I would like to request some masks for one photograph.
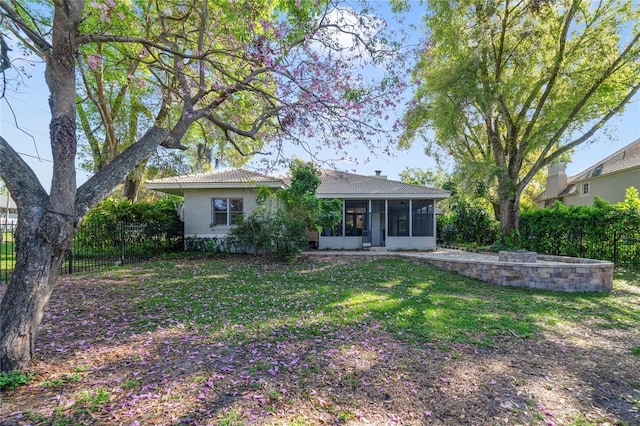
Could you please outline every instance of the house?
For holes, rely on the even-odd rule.
[[[14,200],[10,196],[6,195],[0,195],[0,226],[7,227],[5,226],[16,224],[18,215],[17,210],[17,206]]]
[[[539,208],[551,205],[556,199],[567,205],[591,205],[596,196],[611,203],[624,201],[627,188],[633,186],[640,191],[640,138],[574,176],[567,177],[565,169],[567,164],[560,162],[549,166],[546,188],[535,200]]]
[[[333,229],[323,229],[317,237],[318,249],[359,249],[365,247],[386,247],[390,249],[414,249],[427,250],[436,248],[436,228],[435,209],[437,201],[447,198],[451,193],[442,190],[390,180],[377,171],[375,176],[368,176],[335,171],[322,170],[320,174],[321,182],[316,194],[319,198],[332,199],[336,198],[343,201],[343,222]],[[286,189],[288,178],[278,178],[244,170],[228,170],[194,175],[188,175],[152,180],[146,183],[147,188],[184,197],[184,227],[185,237],[219,238],[224,236],[240,216],[249,215],[256,207],[256,187],[264,186],[276,189]]]

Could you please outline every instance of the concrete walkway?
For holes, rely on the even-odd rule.
[[[306,251],[302,253],[303,255],[318,256],[350,256],[373,257],[402,257],[418,259],[451,260],[484,261],[498,261],[497,254],[477,253],[451,249],[444,249],[440,248],[434,251],[392,251],[381,248],[374,248],[370,250],[320,250]]]

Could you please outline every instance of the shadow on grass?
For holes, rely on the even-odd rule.
[[[398,259],[350,260],[335,258],[324,260],[304,259],[284,266],[261,259],[226,257],[222,259],[179,259],[134,266],[62,282],[43,327],[43,359],[50,363],[80,362],[72,357],[100,360],[90,375],[99,383],[113,381],[114,370],[119,376],[107,416],[114,411],[130,418],[147,413],[151,422],[162,422],[149,409],[173,404],[176,421],[214,418],[232,423],[234,417],[263,419],[294,406],[308,422],[325,413],[335,419],[356,416],[359,404],[376,404],[375,415],[394,415],[398,412],[414,413],[419,417],[404,420],[422,422],[426,412],[438,407],[434,414],[442,423],[460,422],[459,409],[475,410],[474,419],[490,420],[495,416],[517,411],[521,422],[544,416],[538,398],[521,393],[523,385],[538,386],[544,371],[538,372],[536,362],[559,369],[567,364],[566,356],[590,357],[590,348],[545,339],[543,331],[554,333],[558,323],[568,328],[591,322],[624,330],[640,323],[637,303],[626,306],[610,294],[563,294],[522,289],[501,288]],[[447,382],[468,380],[468,369],[477,364],[484,365],[458,396],[447,395]],[[630,403],[610,404],[594,389],[592,398],[596,405],[613,411],[622,419],[633,418],[623,412]],[[595,389],[601,379],[576,369],[573,373]],[[604,350],[591,367],[603,370],[613,355]],[[530,354],[542,347],[554,356],[549,359],[532,359]],[[524,370],[536,373],[521,377]]]

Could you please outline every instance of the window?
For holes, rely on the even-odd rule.
[[[582,190],[581,192],[583,196],[588,195],[589,195],[589,183],[587,182],[582,184]]]
[[[368,229],[367,221],[368,217],[367,213],[368,205],[368,201],[346,201],[345,202],[345,236],[363,236],[363,229]]]
[[[434,204],[433,200],[412,200],[412,236],[434,236],[433,227],[433,220]]]
[[[409,200],[390,200],[388,203],[388,236],[409,236]]]
[[[213,213],[212,223],[216,225],[221,225],[226,226],[233,225],[239,222],[243,215],[243,199],[214,198],[216,199],[212,199]]]

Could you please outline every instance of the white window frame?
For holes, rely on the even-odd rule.
[[[586,183],[581,183],[580,188],[580,192],[581,196],[588,196],[590,193],[590,182],[584,182]],[[585,190],[586,188],[586,192]]]
[[[211,205],[212,213],[211,211],[212,224],[216,226],[233,226],[236,224],[232,222],[232,217],[235,213],[244,216],[244,199],[239,197],[232,197],[228,198],[218,197],[213,197],[211,200]],[[216,215],[224,212],[220,211],[216,211],[215,206],[215,200],[223,200],[226,204],[226,210],[224,213],[226,214],[226,224],[216,224]],[[242,211],[231,211],[231,202],[238,200],[242,203]]]

